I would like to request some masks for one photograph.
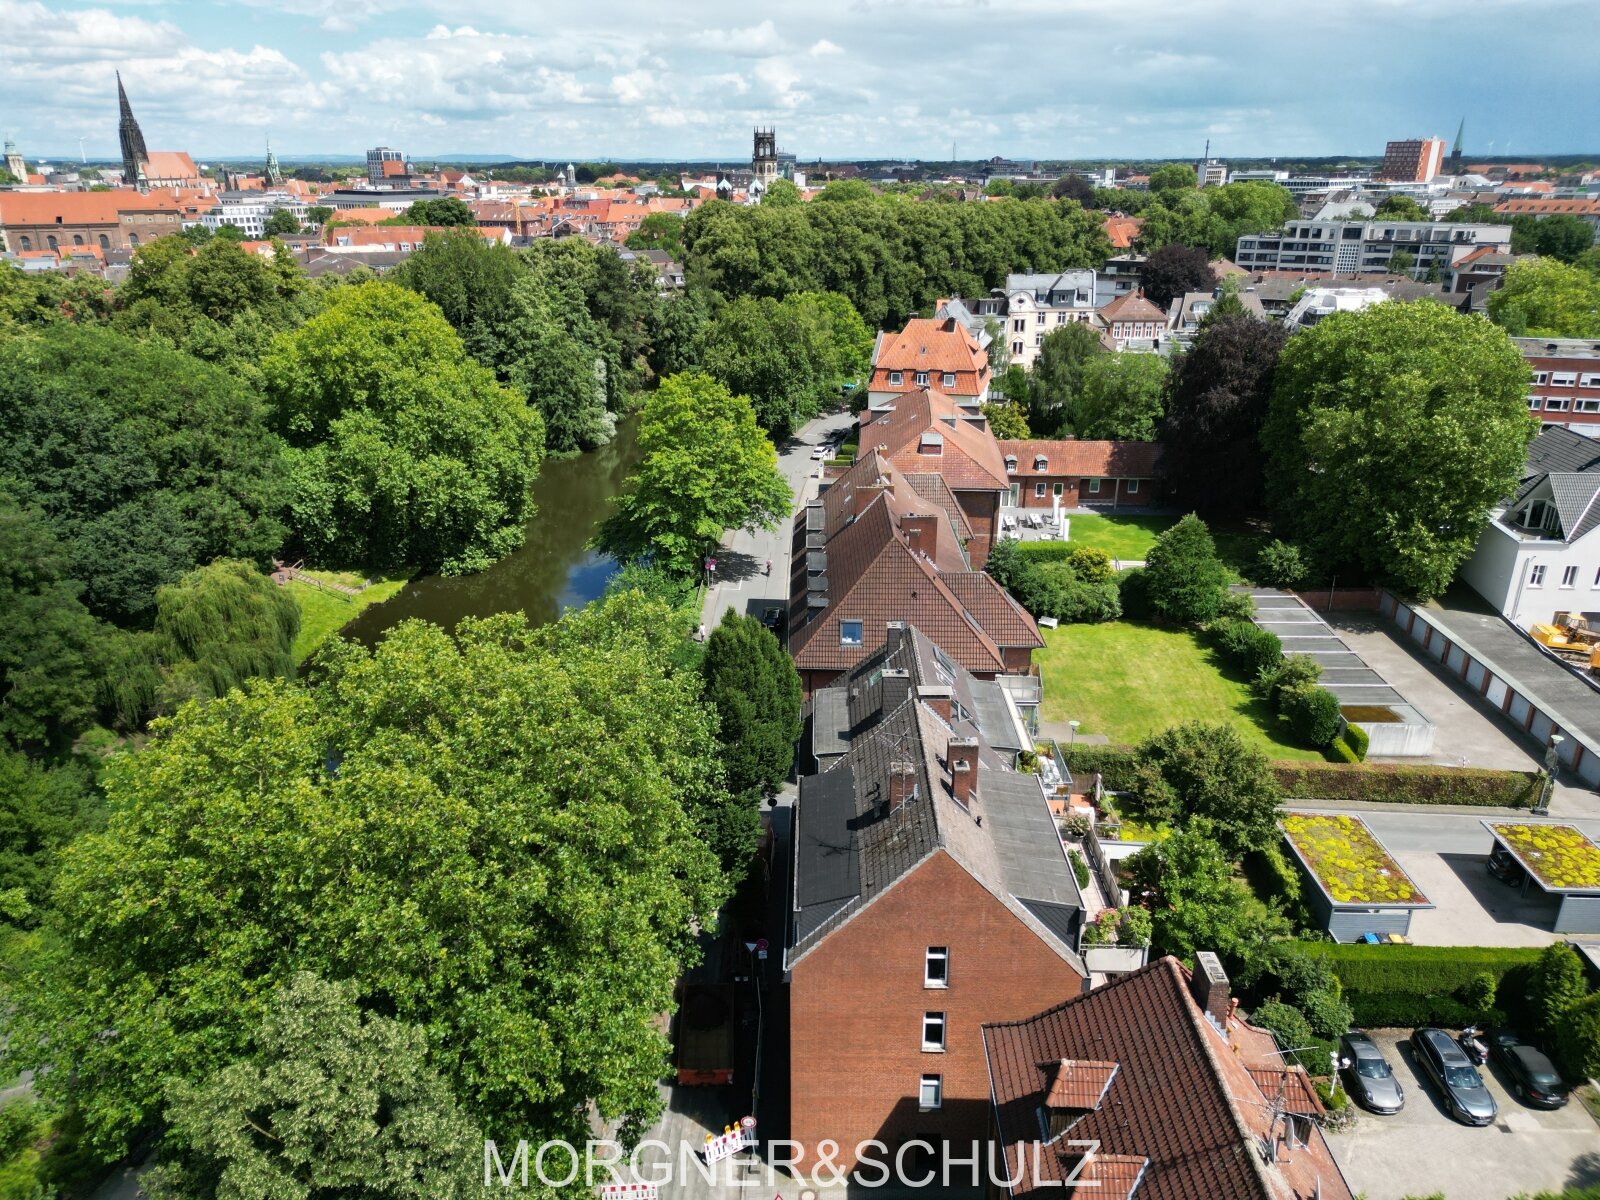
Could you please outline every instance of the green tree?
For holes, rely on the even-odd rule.
[[[102,328],[59,324],[44,328],[37,337],[0,341],[0,479],[8,479],[17,503],[42,513],[65,559],[55,578],[81,581],[83,601],[90,611],[122,624],[149,620],[157,587],[216,557],[237,557],[264,563],[282,542],[283,467],[280,441],[267,429],[265,408],[235,377],[187,355]]]
[[[1543,949],[1531,972],[1528,987],[1529,1010],[1535,1036],[1547,1042],[1552,1042],[1558,1037],[1571,1009],[1588,994],[1590,990],[1581,958],[1571,946],[1565,943],[1557,943]]]
[[[1180,192],[1197,188],[1197,176],[1194,168],[1185,163],[1173,162],[1163,164],[1150,172],[1148,185],[1151,192],[1159,195]]]
[[[1538,254],[1571,264],[1585,251],[1591,248],[1595,241],[1595,229],[1587,220],[1572,214],[1555,214],[1539,219],[1535,237],[1535,249]]]
[[[981,405],[982,413],[995,437],[1002,440],[1026,440],[1032,437],[1028,423],[1025,409],[1013,403],[992,402]]]
[[[476,225],[476,218],[471,209],[465,202],[455,197],[443,197],[415,201],[395,223],[433,227],[470,227]]]
[[[321,227],[334,217],[336,210],[327,206],[317,205],[308,208],[306,218],[308,224]]]
[[[1198,818],[1208,821],[1221,848],[1231,861],[1249,850],[1262,850],[1276,842],[1282,795],[1267,756],[1247,744],[1231,725],[1188,722],[1147,738],[1138,748],[1135,792],[1138,811],[1152,822],[1164,821],[1186,829]]]
[[[519,546],[532,506],[527,492],[542,459],[542,419],[472,359],[437,307],[393,283],[373,282],[340,289],[323,312],[280,341],[266,366],[277,423],[290,444],[291,514],[296,533],[314,558],[391,567],[408,564],[453,574],[479,570]]]
[[[1103,354],[1091,357],[1084,363],[1079,390],[1069,405],[1069,424],[1077,437],[1089,439],[1153,440],[1163,414],[1163,396],[1168,370],[1166,359],[1150,354]]]
[[[1504,331],[1439,303],[1387,303],[1328,318],[1290,340],[1278,362],[1274,393],[1262,440],[1268,456],[1268,498],[1282,532],[1302,543],[1328,568],[1352,567],[1422,599],[1442,592],[1473,548],[1491,505],[1515,489],[1536,424],[1527,413],[1528,368]]]
[[[144,750],[111,760],[105,782],[110,820],[105,833],[80,838],[58,872],[47,953],[8,994],[8,1056],[20,1066],[54,1066],[37,1077],[39,1091],[80,1111],[96,1151],[112,1159],[157,1118],[174,1078],[199,1086],[202,1109],[215,1073],[248,1056],[277,984],[299,969],[357,984],[367,1010],[428,1031],[432,1061],[474,1123],[531,1139],[585,1137],[589,1110],[634,1136],[660,1112],[658,1081],[668,1046],[657,1017],[671,1008],[674,980],[695,954],[695,928],[707,924],[728,892],[694,815],[722,793],[714,715],[699,697],[699,676],[674,667],[676,615],[629,593],[533,629],[520,613],[462,621],[454,637],[421,621],[401,624],[375,650],[335,641],[310,686],[263,680],[156,724]]]
[[[1428,212],[1411,197],[1401,194],[1390,194],[1381,201],[1374,211],[1374,219],[1381,221],[1414,222],[1431,222],[1432,218]]]
[[[794,183],[788,179],[778,178],[771,182],[760,199],[760,203],[774,208],[799,205],[802,201],[801,193]]]
[[[1458,207],[1445,215],[1441,220],[1447,223],[1480,224],[1490,224],[1503,223],[1490,204],[1475,203]]]
[[[1396,250],[1391,253],[1388,264],[1388,270],[1390,274],[1410,276],[1414,274],[1416,263],[1416,258],[1414,254],[1405,250]]]
[[[295,234],[300,232],[300,222],[290,210],[283,208],[278,208],[266,220],[263,227],[264,233],[269,237]]]
[[[1263,954],[1273,941],[1289,935],[1287,920],[1254,896],[1245,881],[1237,878],[1208,821],[1197,817],[1183,830],[1154,843],[1132,856],[1127,863],[1127,882],[1132,899],[1150,910],[1152,919],[1152,954],[1172,954],[1192,963],[1195,952],[1206,949],[1218,953],[1232,972]]]
[[[1600,275],[1550,259],[1540,259],[1535,261],[1512,263],[1506,273],[1504,286],[1488,295],[1487,306],[1490,318],[1513,336],[1600,338]]]
[[[197,1082],[175,1079],[165,1108],[170,1130],[159,1165],[140,1182],[153,1200],[229,1200],[247,1197],[293,1197],[297,1200],[415,1200],[463,1197],[481,1190],[483,1136],[461,1110],[445,1081],[428,1061],[426,1032],[420,1027],[362,1011],[355,983],[329,983],[301,971],[278,988],[251,1039],[250,1054]]]
[[[291,595],[244,561],[219,559],[157,590],[155,628],[159,656],[167,668],[166,707],[174,708],[184,699],[217,697],[255,677],[293,677],[296,671],[292,650],[300,625],[299,607]]]
[[[1051,197],[1057,199],[1071,199],[1086,208],[1097,208],[1095,190],[1083,177],[1076,175],[1061,175],[1051,187]]]
[[[684,219],[675,213],[650,213],[642,219],[638,228],[629,234],[625,244],[630,250],[662,250],[676,257],[682,254]]]
[[[643,460],[596,537],[598,546],[623,560],[648,558],[681,575],[693,575],[729,528],[772,529],[791,512],[792,494],[777,466],[776,450],[758,427],[749,397],[734,395],[709,375],[687,374],[667,377],[645,403],[638,433]]]
[[[795,745],[802,732],[801,685],[793,663],[776,638],[758,619],[728,611],[707,639],[701,667],[706,696],[718,713],[729,791],[744,802],[729,828],[710,831],[708,839],[729,873],[742,874],[759,838],[758,804],[761,796],[774,794],[792,769]]]
[[[798,295],[780,301],[769,298],[741,298],[725,304],[703,330],[699,357],[704,369],[734,393],[750,396],[760,425],[779,438],[815,414],[821,403],[836,392],[840,379],[832,313],[824,313]]]
[[[1104,352],[1098,333],[1087,323],[1070,322],[1045,334],[1028,381],[1027,419],[1036,436],[1054,436],[1064,431],[1069,423],[1073,405],[1082,387],[1087,362]]]
[[[1218,556],[1208,527],[1196,514],[1190,513],[1157,537],[1146,556],[1145,579],[1151,604],[1157,612],[1172,620],[1187,624],[1199,624],[1217,615],[1227,590],[1229,574]]]
[[[43,766],[16,752],[0,748],[0,933],[8,926],[35,928],[48,904],[48,889],[61,853],[99,814],[91,774],[79,764]]]
[[[857,179],[840,179],[827,182],[818,193],[815,199],[830,203],[840,203],[876,200],[876,194],[865,181]]]

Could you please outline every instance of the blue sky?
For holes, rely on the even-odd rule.
[[[149,146],[209,156],[257,152],[269,134],[279,154],[356,153],[381,142],[421,158],[452,151],[536,158],[665,157],[748,158],[752,124],[775,124],[783,148],[808,157],[948,158],[953,142],[960,157],[1196,157],[1209,136],[1215,156],[1378,154],[1386,138],[1434,134],[1450,139],[1465,116],[1468,154],[1600,151],[1595,55],[1600,39],[1598,0],[1018,0],[596,0],[590,3],[485,4],[466,0],[103,0],[100,4],[0,0],[0,130],[30,156],[75,153],[80,136],[91,157],[116,153],[115,69],[121,69]]]

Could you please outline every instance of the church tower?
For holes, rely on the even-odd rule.
[[[282,172],[275,154],[270,147],[270,138],[267,142],[265,168],[264,173],[266,185],[270,187],[280,186],[283,182]]]
[[[775,131],[770,128],[764,130],[758,127],[754,132],[754,140],[752,162],[752,171],[753,181],[760,184],[763,190],[778,176],[778,164]]]
[[[123,184],[138,187],[141,192],[147,190],[146,167],[148,163],[148,153],[141,130],[133,114],[118,71],[117,84],[120,111],[119,138],[123,163]]]
[[[18,151],[14,142],[8,139],[4,144],[4,167],[15,179],[19,183],[27,183],[27,173],[24,159]]]
[[[1448,163],[1447,170],[1449,174],[1460,176],[1463,172],[1463,150],[1464,116],[1460,122]]]

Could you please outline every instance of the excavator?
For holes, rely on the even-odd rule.
[[[1533,624],[1530,630],[1531,636],[1553,654],[1580,668],[1586,667],[1592,671],[1600,671],[1600,632],[1592,629],[1586,616],[1581,613],[1557,611],[1549,624]]]

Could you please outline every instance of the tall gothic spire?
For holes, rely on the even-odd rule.
[[[268,138],[266,148],[265,177],[266,183],[270,186],[280,185],[283,181],[282,173],[276,156],[272,150]]]
[[[142,190],[145,184],[145,168],[148,161],[148,153],[141,130],[132,112],[119,72],[116,73],[120,115],[119,126],[119,138],[123,163],[123,184],[138,186]]]

